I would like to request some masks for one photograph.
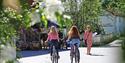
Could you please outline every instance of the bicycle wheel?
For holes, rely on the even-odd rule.
[[[71,63],[73,63],[73,56],[71,55],[70,57]]]
[[[53,46],[52,55],[52,63],[58,63],[58,56],[56,51],[55,46]]]
[[[79,59],[76,55],[75,58],[75,63],[79,63]]]
[[[52,55],[51,59],[52,63],[56,63],[54,61],[54,56]]]
[[[58,57],[56,57],[55,62],[58,63]]]
[[[76,48],[75,51],[75,63],[79,63],[80,57],[79,49],[76,47],[74,48]]]
[[[73,63],[74,53],[74,45],[71,45],[70,56],[71,63]]]
[[[58,63],[58,56],[56,52],[54,52],[55,54],[54,59],[55,61],[53,62]]]

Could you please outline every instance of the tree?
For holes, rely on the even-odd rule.
[[[16,44],[15,44],[17,39],[19,38],[19,32],[21,27],[23,26],[27,28],[29,27],[30,19],[29,15],[30,15],[28,6],[25,6],[26,2],[23,1],[25,0],[21,0],[21,8],[22,8],[21,12],[18,12],[17,9],[16,9],[9,7],[3,7],[2,2],[3,4],[3,0],[0,0],[0,4],[1,2],[0,7],[0,58],[2,59],[1,61],[2,63],[4,62],[9,63],[9,62],[13,63],[16,59],[15,57],[16,57],[16,51],[15,54],[14,53],[6,52],[11,55],[12,53],[14,58],[8,57],[10,56],[5,57],[4,58],[4,53],[1,52],[3,52],[7,50],[9,49],[5,47],[7,47],[15,49],[15,52],[16,50]],[[14,51],[13,49],[12,51]],[[2,53],[3,55],[1,55]],[[6,53],[5,55],[7,55]]]
[[[64,12],[72,17],[70,18],[74,20],[72,21],[76,24],[74,25],[77,25],[80,30],[83,30],[84,24],[88,24],[88,23],[92,25],[93,28],[92,28],[94,32],[96,27],[94,27],[96,23],[97,24],[99,20],[98,16],[99,17],[101,14],[101,9],[102,11],[101,2],[100,0],[68,0],[68,2],[65,2],[64,6],[66,10],[68,9],[69,11],[66,11]]]
[[[72,20],[73,20],[74,24],[76,24],[78,20],[78,17],[77,19],[79,12],[78,7],[77,0],[68,0],[68,2],[65,2],[64,0],[64,6],[65,10],[64,14],[66,14],[70,15]]]
[[[125,0],[103,0],[105,1],[101,3],[104,3],[102,5],[103,9],[111,13],[112,15],[117,16],[121,16],[125,17]]]

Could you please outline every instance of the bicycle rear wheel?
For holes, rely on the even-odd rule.
[[[80,55],[79,50],[76,46],[75,53],[75,63],[79,63],[80,59]]]
[[[58,57],[57,52],[55,48],[55,46],[53,46],[52,54],[52,58],[50,59],[52,59],[52,63],[58,63]]]
[[[73,63],[73,56],[72,55],[70,56],[71,62],[72,63]]]

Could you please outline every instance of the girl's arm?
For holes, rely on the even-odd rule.
[[[49,32],[46,42],[48,42],[50,39],[50,34]]]
[[[89,41],[92,42],[92,32],[90,32],[89,37]]]
[[[67,38],[68,36],[67,40],[69,41],[71,38],[70,34],[68,32]]]
[[[84,33],[83,39],[85,39],[83,40],[87,39],[87,34],[86,36],[87,32],[86,30]]]
[[[59,34],[57,32],[57,38],[59,43]]]

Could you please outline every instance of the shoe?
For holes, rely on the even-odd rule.
[[[93,55],[91,53],[87,53],[87,55]]]

